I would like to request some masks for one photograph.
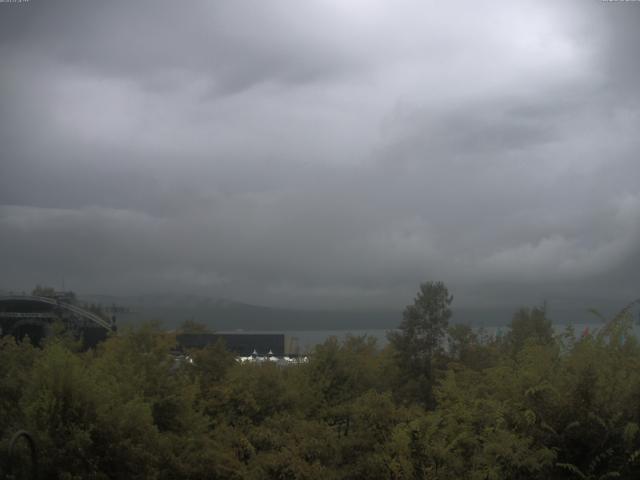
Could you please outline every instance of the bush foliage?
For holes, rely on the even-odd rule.
[[[193,363],[177,360],[169,353],[176,339],[151,323],[113,336],[93,351],[80,352],[65,337],[53,338],[39,349],[7,337],[0,339],[0,465],[6,468],[8,435],[22,428],[32,432],[37,442],[40,478],[81,479],[133,478],[148,479],[499,479],[640,478],[640,346],[632,333],[629,315],[621,315],[600,334],[577,335],[570,329],[555,337],[542,309],[517,311],[508,334],[494,339],[457,324],[448,328],[448,349],[430,340],[427,359],[414,350],[417,343],[407,336],[380,349],[370,337],[331,338],[314,349],[308,363],[282,369],[274,365],[240,364],[219,344],[193,353]],[[412,346],[410,353],[396,351],[399,344]],[[416,377],[429,388],[415,388]],[[415,311],[409,310],[415,328]]]

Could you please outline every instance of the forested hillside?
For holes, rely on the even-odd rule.
[[[282,369],[272,364],[239,364],[220,344],[192,353],[193,363],[178,360],[169,353],[176,340],[153,323],[119,333],[93,351],[79,352],[77,343],[61,334],[40,348],[5,337],[0,342],[0,421],[2,468],[8,469],[8,439],[18,429],[30,430],[37,443],[40,478],[89,479],[123,478],[196,479],[491,479],[640,478],[640,343],[631,333],[631,317],[626,310],[598,332],[575,332],[570,328],[555,337],[543,309],[522,309],[514,315],[509,331],[500,338],[487,337],[462,325],[447,326],[449,295],[436,284],[428,284],[406,310],[400,330],[382,350],[369,338],[330,339],[315,349],[308,363]],[[439,346],[444,335],[449,335],[449,352]],[[17,467],[28,468],[29,458],[20,458]]]
[[[313,330],[391,328],[395,326],[397,313],[392,310],[373,311],[345,310],[302,310],[268,307],[226,300],[218,300],[206,297],[179,295],[146,295],[148,296],[130,297],[84,296],[90,302],[106,306],[117,304],[131,310],[131,313],[117,315],[118,323],[122,325],[135,325],[150,319],[158,320],[168,328],[175,328],[184,320],[191,319],[205,324],[212,329],[220,331],[241,329],[248,330]]]

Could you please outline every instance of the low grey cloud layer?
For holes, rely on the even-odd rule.
[[[30,289],[35,283],[66,284],[81,292],[194,292],[272,305],[306,307],[398,307],[410,301],[420,281],[442,279],[454,290],[457,305],[473,306],[529,304],[543,300],[596,304],[600,301],[623,302],[639,297],[640,283],[640,58],[635,51],[640,40],[640,3],[595,1],[391,2],[361,0],[173,2],[32,2],[0,5],[0,229],[1,289]]]

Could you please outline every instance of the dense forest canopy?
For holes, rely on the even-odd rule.
[[[308,363],[285,368],[269,364],[240,364],[220,343],[191,353],[192,363],[170,354],[176,338],[152,323],[122,331],[93,350],[81,352],[77,341],[61,333],[39,348],[6,336],[0,342],[0,452],[2,469],[30,468],[29,457],[7,458],[10,434],[24,428],[35,438],[40,478],[340,479],[500,479],[639,478],[640,465],[640,345],[633,331],[629,307],[595,333],[576,332],[570,327],[555,336],[543,307],[517,311],[505,336],[492,337],[463,325],[449,325],[451,297],[443,283],[423,283],[414,303],[406,308],[400,328],[385,348],[379,348],[371,337],[331,338],[314,349]]]

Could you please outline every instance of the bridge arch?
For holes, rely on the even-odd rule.
[[[79,339],[82,339],[82,348],[93,348],[108,337],[109,333],[115,331],[115,323],[105,319],[95,314],[61,299],[29,295],[1,295],[0,300],[0,336],[10,335],[17,339],[23,339],[26,335],[34,345],[40,345],[42,341],[53,333],[53,326],[56,321],[61,321],[70,332]]]
[[[29,302],[33,304],[39,304],[72,313],[82,319],[89,322],[94,325],[99,326],[109,331],[113,330],[112,324],[108,321],[99,316],[77,306],[69,303],[63,302],[53,298],[30,295],[5,295],[0,297],[0,307],[4,304],[15,302]],[[34,312],[30,313],[16,312],[2,312],[0,309],[0,316],[7,318],[11,317],[16,318],[35,318],[39,317],[43,318],[47,316],[46,312]]]

